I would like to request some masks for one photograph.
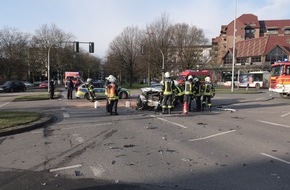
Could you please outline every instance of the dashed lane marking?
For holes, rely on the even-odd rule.
[[[158,119],[164,121],[178,126],[186,129],[187,127],[183,125],[170,121],[163,118],[158,117],[153,115],[150,115],[150,116]]]
[[[260,153],[260,154],[265,156],[279,161],[287,164],[290,165],[290,162],[279,158],[265,153]]]
[[[7,102],[1,105],[0,106],[1,107],[3,107],[10,103],[11,102]]]
[[[227,131],[225,132],[219,133],[212,135],[208,136],[195,139],[190,139],[189,141],[191,142],[196,141],[203,140],[215,137],[222,135],[223,135],[237,131],[235,130],[229,130],[231,131]]]
[[[54,172],[58,171],[71,169],[81,167],[82,165],[83,164],[79,164],[75,165],[64,167],[52,169],[49,170],[49,172]]]
[[[276,123],[266,121],[260,120],[255,120],[262,123],[270,124],[271,125],[283,127],[288,128],[290,128],[290,126]]]
[[[290,112],[287,113],[282,115],[280,116],[283,117],[290,115]]]

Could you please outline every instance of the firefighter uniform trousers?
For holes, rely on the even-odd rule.
[[[202,103],[202,110],[204,110],[206,106],[207,105],[209,109],[210,112],[212,107],[211,99],[213,95],[214,91],[214,89],[213,84],[209,83],[206,83],[204,86],[203,98]]]
[[[185,112],[190,111],[191,111],[191,104],[193,96],[193,86],[192,82],[188,81],[185,81],[184,99],[184,103],[188,104],[187,105],[187,109],[189,110],[185,110]]]
[[[168,113],[171,113],[171,109],[173,108],[173,90],[172,85],[173,87],[173,81],[170,79],[165,79],[164,84],[163,98],[162,103],[162,113],[166,113],[166,108],[168,111]]]

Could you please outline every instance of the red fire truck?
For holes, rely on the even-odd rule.
[[[183,83],[186,79],[186,77],[190,76],[190,75],[194,77],[198,77],[200,81],[204,81],[204,78],[208,76],[212,77],[211,76],[211,72],[208,70],[197,70],[199,71],[191,70],[186,70],[182,72],[181,72],[179,76],[178,76],[176,80],[179,82],[177,83]]]
[[[288,61],[284,62],[275,62],[272,66],[271,74],[269,91],[279,93],[282,98],[289,98],[290,100],[290,62]]]

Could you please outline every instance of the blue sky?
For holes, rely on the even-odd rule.
[[[221,25],[227,24],[233,20],[235,15],[235,4],[236,0],[0,0],[1,4],[0,28],[9,27],[17,28],[20,32],[26,32],[32,34],[44,24],[54,24],[59,28],[67,33],[73,34],[78,41],[91,41],[95,42],[95,55],[101,58],[105,56],[107,50],[110,42],[118,35],[122,32],[125,27],[137,26],[141,29],[145,29],[146,25],[150,24],[160,17],[162,13],[166,13],[173,24],[178,23],[186,23],[191,26],[195,26],[204,30],[206,37],[210,39],[219,35]],[[238,18],[241,14],[250,13],[257,15],[259,20],[290,19],[290,0],[237,0],[237,10],[236,14]]]

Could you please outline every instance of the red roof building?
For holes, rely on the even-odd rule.
[[[259,68],[267,68],[276,61],[282,61],[290,58],[290,20],[258,20],[257,16],[250,14],[244,14],[236,19],[236,27],[235,62],[234,60],[235,65],[243,67],[245,64],[248,67]],[[233,58],[233,49],[234,27],[234,21],[233,21],[227,25],[222,25],[220,35],[217,37],[212,39],[212,59],[213,63],[224,66],[224,68],[232,66]]]

